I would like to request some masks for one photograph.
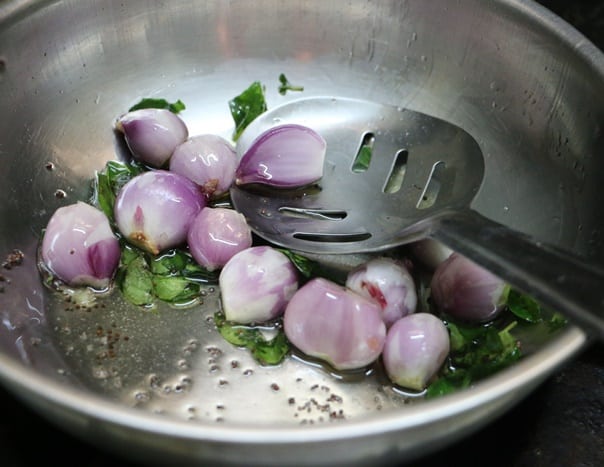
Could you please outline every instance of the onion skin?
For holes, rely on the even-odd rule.
[[[204,207],[194,220],[189,229],[187,237],[187,241],[191,255],[202,266],[211,271],[221,268],[236,254],[243,250],[251,247],[252,243],[251,231],[243,215],[231,209]]]
[[[219,277],[223,311],[227,320],[237,323],[248,324],[268,321],[282,315],[287,304],[298,288],[297,271],[291,262],[284,254],[269,246],[259,246],[246,249],[234,255],[224,266]]]
[[[120,250],[119,241],[112,231],[108,220],[104,213],[92,206],[82,202],[58,208],[49,221],[44,236],[41,247],[41,258],[46,267],[58,278],[70,286],[79,286],[86,285],[98,289],[104,289],[108,286],[118,266],[120,257]]]
[[[163,250],[177,246],[185,242],[190,226],[197,215],[206,204],[206,199],[193,182],[183,176],[162,170],[143,172],[129,181],[119,192],[114,207],[115,222],[119,230],[129,242],[151,253],[156,255]]]
[[[256,183],[282,188],[292,188],[304,186],[317,181],[322,177],[326,148],[325,140],[313,130],[304,126],[295,124],[284,124],[269,129],[255,139],[240,160],[236,173],[236,184],[241,185]]]
[[[457,253],[453,253],[449,258],[439,265],[434,274],[431,281],[431,292],[434,302],[439,309],[453,317],[464,321],[477,323],[490,321],[500,313],[505,304],[509,288],[501,279]]]
[[[226,140],[220,136],[207,134],[193,137],[176,147],[170,159],[169,167],[170,171],[186,176],[200,186],[204,194],[211,198],[219,197],[228,191],[234,181],[237,164],[237,157],[233,146]]]
[[[125,140],[134,158],[141,162],[156,168],[162,167],[169,159],[176,147],[184,142],[188,136],[188,130],[185,124],[179,117],[169,110],[152,108],[132,111],[120,117],[116,123],[116,129],[124,134]]]
[[[347,277],[346,286],[352,290],[364,296],[377,302],[380,306],[385,324],[389,327],[400,318],[416,311],[417,303],[417,295],[413,278],[404,265],[388,258],[377,258],[369,261],[350,272]]]
[[[325,279],[315,278],[306,283],[291,299],[284,313],[284,331],[290,342],[305,354],[326,361],[337,370],[350,370],[363,368],[375,361],[379,356],[383,348],[386,335],[386,328],[381,316],[381,309],[375,302]]]
[[[382,356],[385,370],[392,382],[402,387],[420,391],[424,389],[441,367],[450,351],[450,342],[448,330],[440,319],[429,313],[415,313],[399,320],[389,329]]]

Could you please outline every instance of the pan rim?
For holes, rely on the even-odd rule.
[[[405,408],[405,417],[397,411],[372,415],[368,418],[349,420],[345,424],[332,425],[265,427],[256,425],[204,424],[163,418],[109,401],[94,393],[84,394],[79,389],[67,386],[38,373],[10,356],[0,353],[0,381],[18,397],[23,398],[34,395],[46,401],[95,418],[145,431],[196,440],[201,439],[232,443],[233,441],[258,444],[325,442],[332,440],[380,434],[389,431],[397,431],[428,424],[443,417],[443,408],[449,408],[446,417],[453,417],[470,409],[495,400],[529,384],[538,384],[588,344],[587,335],[575,328],[570,328],[537,352],[508,369],[471,388],[439,400],[428,401],[420,406]],[[528,18],[557,34],[563,44],[574,48],[579,59],[593,68],[598,75],[604,78],[604,59],[600,50],[570,25],[532,0],[499,0],[500,5],[527,14]],[[55,1],[40,3],[21,0],[7,0],[0,9],[0,29],[5,22],[16,21],[19,17],[52,5]]]

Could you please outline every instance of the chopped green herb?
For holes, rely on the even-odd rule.
[[[185,303],[194,299],[199,296],[200,290],[198,284],[192,282],[185,277],[177,276],[170,276],[154,275],[152,279],[154,295],[160,300],[175,304]]]
[[[447,375],[438,379],[433,383],[429,385],[425,394],[426,398],[433,398],[443,396],[454,392],[461,389],[469,387],[472,381],[469,372],[462,370],[448,373]]]
[[[502,330],[498,330],[495,326],[468,326],[447,322],[451,337],[451,350],[447,365],[443,369],[437,380],[428,387],[426,397],[434,397],[443,395],[468,386],[474,382],[485,378],[507,367],[518,360],[521,356],[519,344],[510,331],[515,327],[516,321],[510,324]]]
[[[183,270],[189,261],[188,255],[180,250],[171,250],[159,256],[152,259],[150,266],[153,273],[159,275],[168,275],[178,273]]]
[[[233,140],[237,141],[243,131],[254,119],[267,110],[267,107],[264,95],[264,87],[260,82],[255,81],[244,91],[239,95],[229,101],[229,106],[232,117],[235,123],[235,129],[233,135]]]
[[[120,263],[121,261],[121,266],[127,266],[134,260],[140,257],[143,253],[138,249],[133,247],[128,244],[122,239],[120,242],[121,252]]]
[[[177,114],[186,109],[185,104],[181,100],[171,103],[164,99],[160,98],[144,98],[129,109],[129,112],[132,111],[143,109],[153,108],[158,109],[165,109]]]
[[[184,306],[190,304],[200,296],[202,283],[216,283],[218,279],[217,273],[208,271],[198,265],[188,253],[177,249],[171,250],[158,257],[154,256],[128,244],[123,241],[122,248],[121,262],[116,279],[126,299],[136,305],[152,306],[157,301],[163,301],[175,306]]]
[[[299,254],[287,249],[277,249],[281,252],[287,256],[299,272],[307,279],[311,277],[315,274],[318,267],[319,267],[319,263]]]
[[[93,181],[93,187],[92,202],[100,208],[110,220],[113,220],[113,212],[115,200],[120,189],[131,179],[146,170],[143,165],[133,161],[128,163],[124,163],[116,161],[108,161],[103,170],[96,173],[96,177]]]
[[[352,168],[352,172],[364,172],[368,170],[372,156],[372,146],[367,144],[363,144],[360,148],[356,158],[355,159]]]
[[[290,347],[283,331],[279,330],[274,338],[270,340],[265,339],[260,329],[255,327],[236,324],[227,322],[223,314],[217,311],[214,316],[214,320],[218,330],[224,339],[230,343],[237,346],[246,348],[250,350],[253,357],[262,365],[276,365],[282,362],[286,355],[289,353]]]
[[[285,75],[285,74],[281,73],[279,76],[279,82],[281,83],[278,89],[278,90],[281,95],[285,95],[288,91],[293,91],[300,92],[304,90],[303,86],[296,85],[292,85],[289,81]]]
[[[373,133],[369,132],[364,134],[361,144],[354,159],[352,167],[352,171],[356,173],[361,173],[367,171],[369,168],[373,154],[373,148],[375,141],[375,136]]]
[[[121,289],[126,299],[132,303],[139,306],[145,306],[153,304],[154,300],[153,291],[153,277],[143,256],[139,256],[131,260],[125,269],[121,283]]]
[[[172,249],[158,257],[154,257],[150,260],[151,264],[151,269],[155,274],[162,275],[172,275],[176,274],[180,275],[188,280],[195,282],[217,283],[219,273],[216,271],[209,271],[201,266],[193,259],[191,255],[184,251],[179,249]]]
[[[548,328],[550,332],[555,332],[567,325],[568,321],[564,316],[559,313],[554,313],[551,318],[547,321]]]
[[[450,347],[451,351],[456,352],[462,351],[467,344],[467,342],[472,340],[472,336],[464,336],[459,327],[449,322],[448,326],[450,337]],[[479,331],[475,334],[477,334],[481,331]]]
[[[304,282],[314,277],[321,277],[342,285],[345,283],[348,272],[342,269],[330,268],[316,261],[287,249],[275,248],[287,256],[302,276],[303,280],[300,282]]]
[[[540,305],[532,298],[518,291],[511,289],[508,294],[507,300],[506,304],[510,311],[518,318],[531,323],[537,323],[542,321],[543,319]]]
[[[257,361],[263,365],[276,365],[281,363],[290,350],[289,343],[283,331],[280,331],[272,340],[267,341],[262,338],[256,339],[255,344],[250,348],[252,355]]]

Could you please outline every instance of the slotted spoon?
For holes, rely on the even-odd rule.
[[[255,120],[245,131],[238,142],[238,151],[243,152],[260,133],[278,124],[297,123],[313,128],[326,140],[327,150],[323,177],[317,185],[298,190],[268,190],[233,187],[230,197],[236,209],[244,214],[255,234],[277,245],[304,252],[324,254],[380,251],[429,236],[473,260],[517,288],[531,295],[543,304],[561,312],[581,326],[589,334],[604,338],[604,271],[569,252],[547,245],[495,222],[471,209],[470,204],[480,188],[484,174],[484,161],[480,147],[471,135],[455,125],[419,112],[348,98],[317,97],[294,101],[272,109]]]

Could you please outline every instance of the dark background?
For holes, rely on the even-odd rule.
[[[604,466],[604,344],[594,344],[559,371],[516,407],[478,433],[445,450],[422,459],[411,466],[489,466],[493,467],[546,466]],[[88,466],[134,467],[135,465],[67,434],[41,418],[0,387],[0,465],[6,467],[26,467],[53,461]],[[604,1],[598,0],[567,1],[561,0],[541,0],[542,4],[572,24],[604,51]]]

